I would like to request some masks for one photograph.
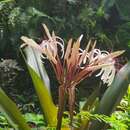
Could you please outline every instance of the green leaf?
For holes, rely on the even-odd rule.
[[[97,96],[98,97],[100,90],[100,86],[98,86],[88,98],[84,105],[82,109],[82,110],[86,111],[84,110],[90,110],[91,109],[93,105],[96,100]]]
[[[22,115],[18,109],[16,105],[4,92],[0,87],[0,110],[6,117],[8,121],[12,126],[13,127],[17,130],[31,130],[26,123],[24,117],[23,119]]]
[[[50,81],[46,71],[44,67],[43,63],[41,59],[42,54],[38,51],[37,50],[32,48],[28,46],[28,47],[25,48],[24,51],[26,55],[26,59],[28,59],[26,61],[29,66],[34,70],[41,79],[43,82],[44,80],[45,86],[49,91],[50,93]]]
[[[42,115],[40,114],[28,113],[27,112],[24,116],[27,122],[33,123],[37,126],[45,126],[45,122]]]
[[[114,82],[113,83],[106,91],[100,102],[99,107],[98,105],[96,112],[94,113],[101,114],[108,115],[108,116],[114,111],[116,107],[120,102],[124,95],[127,91],[130,79],[130,62],[124,66],[118,73],[116,77]],[[100,130],[104,127],[104,123],[102,123],[98,121],[93,121],[91,126],[90,129],[93,130]]]
[[[31,76],[35,89],[40,102],[41,107],[48,125],[52,126],[56,125],[57,119],[57,109],[53,102],[51,95],[49,91],[49,87],[46,86],[49,85],[48,81],[48,77],[46,73],[45,69],[43,69],[43,67],[41,59],[41,54],[36,50],[29,47],[26,47],[24,51],[25,51],[27,59],[27,61],[25,58],[25,61],[28,67],[29,72]]]

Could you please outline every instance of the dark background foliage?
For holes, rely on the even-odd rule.
[[[19,47],[21,43],[20,38],[23,35],[29,36],[39,42],[44,38],[44,34],[42,26],[42,23],[45,23],[51,31],[55,30],[56,34],[60,36],[67,42],[69,38],[73,37],[75,39],[81,35],[79,34],[85,34],[81,46],[84,47],[89,39],[90,38],[97,39],[97,47],[102,49],[106,48],[109,52],[122,49],[126,49],[126,53],[118,61],[117,67],[119,68],[123,64],[130,58],[130,1],[128,0],[1,0],[0,3],[0,58],[9,59],[16,59],[20,66],[24,68],[24,72],[22,72],[20,81],[22,80],[19,85],[14,85],[17,91],[21,86],[21,90],[25,89],[24,93],[28,93],[28,98],[30,94],[30,99],[25,101],[23,97],[19,97],[20,101],[22,100],[24,103],[31,102],[35,97],[32,87],[31,81],[26,71],[26,68],[22,59],[19,52]],[[52,86],[52,90],[57,88],[57,82],[53,79],[55,79],[53,72],[51,72]],[[21,95],[22,95],[23,91],[20,91]],[[8,85],[3,89],[10,90],[6,89]],[[54,92],[53,96],[57,95]],[[47,70],[51,68],[48,66]]]

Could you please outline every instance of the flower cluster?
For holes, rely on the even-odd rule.
[[[80,36],[77,41],[73,43],[72,39],[69,40],[66,50],[65,55],[64,52],[64,41],[59,37],[55,35],[54,30],[51,35],[48,29],[45,24],[43,24],[46,34],[48,38],[47,40],[44,40],[40,43],[42,44],[38,44],[33,40],[27,37],[23,36],[21,38],[24,42],[24,44],[28,45],[38,50],[43,54],[42,57],[43,58],[45,59],[46,57],[51,62],[56,74],[56,76],[60,84],[66,83],[67,84],[76,84],[80,82],[82,80],[89,76],[95,71],[99,69],[101,69],[100,73],[95,76],[101,76],[101,80],[109,85],[111,84],[114,78],[115,74],[115,70],[114,63],[115,63],[114,58],[122,54],[125,51],[118,51],[111,53],[110,53],[106,51],[102,51],[99,49],[95,49],[96,41],[93,42],[92,40],[89,41],[86,48],[83,51],[80,47],[80,43],[82,39],[83,35]],[[61,50],[61,56],[59,56],[59,47]],[[64,56],[63,62],[63,64],[60,59],[62,59]]]

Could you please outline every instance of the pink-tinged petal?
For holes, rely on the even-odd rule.
[[[50,43],[50,47],[51,45],[55,46],[55,52],[58,54],[57,50],[58,52],[58,47],[57,47],[58,45],[61,49],[62,55],[61,53],[61,58],[63,58],[64,54],[64,43],[63,39],[55,35],[54,30],[52,33],[52,42]]]
[[[84,50],[81,55],[79,59],[79,61],[78,65],[81,66],[82,63],[85,64],[87,60],[88,54],[86,50]]]
[[[66,61],[69,57],[71,52],[72,43],[72,39],[70,39],[67,46],[66,52],[64,58]]]
[[[70,56],[72,66],[76,65],[78,60],[79,54],[79,50],[81,37],[79,37],[77,41],[75,42],[77,43],[74,43],[72,48],[71,57]]]
[[[74,76],[76,71],[77,71],[79,56],[80,58],[79,51],[80,43],[82,36],[83,35],[81,35],[76,42],[75,44],[74,42],[72,49],[71,56],[69,60],[70,61],[69,70],[69,76],[70,74],[73,78],[73,74]]]
[[[79,67],[82,63],[85,64],[87,62],[87,59],[91,57],[90,54],[88,53],[90,46],[92,44],[92,40],[89,40],[88,44],[87,44],[86,49],[82,53],[80,59],[79,59]],[[96,46],[96,41],[94,42],[94,45],[93,45],[92,50],[94,50],[95,46]],[[81,68],[84,68],[84,67],[81,67]],[[91,54],[91,55],[93,55]],[[91,52],[90,52],[91,53]]]
[[[50,50],[49,49],[45,49],[45,53],[47,56],[49,60],[50,60],[55,64],[57,64],[57,62],[55,58],[55,56],[54,58]]]

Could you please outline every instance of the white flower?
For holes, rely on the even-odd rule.
[[[110,64],[112,65],[102,67],[100,72],[96,75],[96,77],[101,76],[101,80],[103,81],[104,85],[105,83],[109,85],[107,86],[110,86],[114,79],[116,71],[114,64],[115,62],[113,58],[109,57],[110,58],[107,58],[101,62],[105,63],[103,64]],[[100,59],[101,59],[107,56],[108,55],[110,55],[110,53],[106,51],[101,51],[101,53],[96,57]]]

